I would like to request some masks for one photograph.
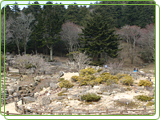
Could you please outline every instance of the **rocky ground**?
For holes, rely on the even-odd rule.
[[[140,95],[146,95],[154,97],[155,89],[155,83],[154,70],[147,73],[150,77],[150,78],[153,83],[152,87],[148,88],[138,86],[139,81],[142,80],[146,80],[148,77],[140,75],[138,78],[133,76],[134,80],[134,82],[133,86],[127,86],[116,84],[112,84],[111,86],[107,86],[103,84],[97,85],[92,87],[90,86],[79,86],[78,84],[74,83],[74,87],[68,89],[64,88],[59,88],[59,84],[58,79],[61,70],[62,70],[66,71],[62,77],[71,82],[71,77],[77,75],[75,76],[79,76],[79,73],[70,69],[66,66],[64,65],[60,65],[60,63],[51,63],[52,73],[53,74],[43,75],[36,75],[32,73],[30,73],[26,75],[21,75],[19,74],[19,70],[11,67],[10,66],[9,71],[5,76],[5,90],[4,89],[4,84],[3,73],[1,73],[1,89],[2,99],[3,97],[4,91],[5,93],[5,97],[8,98],[12,96],[20,95],[24,94],[27,95],[23,97],[23,101],[25,102],[25,107],[29,109],[36,109],[44,111],[51,111],[49,110],[60,111],[75,110],[80,109],[100,111],[101,110],[105,110],[106,108],[111,109],[119,109],[121,110],[127,107],[127,103],[135,102],[138,106],[132,106],[132,109],[139,109],[144,107],[147,103],[148,102],[143,102],[135,100],[135,96]],[[97,102],[92,102],[88,103],[84,101],[81,101],[81,96],[86,93],[96,93],[96,94],[101,96],[101,100]],[[11,102],[8,104],[6,104],[5,110],[14,113],[18,113],[15,111],[14,104],[16,102]],[[118,106],[116,102],[117,100],[121,103],[126,103],[126,105],[124,106]],[[153,106],[147,106],[148,109],[153,108],[154,110],[155,106],[156,105],[151,105]],[[63,96],[58,96],[59,92],[63,92]],[[1,111],[3,111],[4,109],[3,105],[1,105]],[[21,106],[22,101],[21,101],[17,104]],[[151,102],[155,102],[154,98]]]

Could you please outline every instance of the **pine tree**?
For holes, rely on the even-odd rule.
[[[102,20],[103,18],[103,17],[97,14],[96,14],[94,18],[89,21],[86,28],[82,29],[82,32],[80,40],[82,47],[81,51],[85,51],[92,56],[98,55],[98,60],[100,60],[100,54],[102,53],[106,53],[111,57],[115,57],[117,56],[118,46],[119,45],[118,42],[117,35],[114,35],[114,30],[108,25],[111,24],[107,22]]]

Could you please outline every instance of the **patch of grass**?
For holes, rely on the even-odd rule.
[[[149,101],[146,105],[146,106],[150,106],[154,105],[154,102]]]
[[[58,92],[58,96],[67,96],[67,94],[63,94],[67,91],[63,91],[59,93]]]
[[[141,101],[146,101],[144,102],[149,101],[150,101],[155,97],[150,97],[146,95],[137,95],[139,96],[135,96],[135,98]]]
[[[125,107],[133,109],[133,108],[137,108],[138,107],[138,103],[132,101],[127,104],[124,102],[119,102],[118,100],[116,101],[115,102],[115,106],[119,106],[120,107],[125,106]]]
[[[57,81],[60,82],[66,80],[63,78],[61,78]]]

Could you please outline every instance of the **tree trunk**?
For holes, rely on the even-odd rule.
[[[24,54],[26,54],[26,45],[24,45]]]
[[[18,45],[17,44],[18,52],[19,56],[20,54],[20,49]]]
[[[51,45],[50,52],[50,60],[54,59],[52,57],[53,52],[52,54],[52,49],[53,49]]]

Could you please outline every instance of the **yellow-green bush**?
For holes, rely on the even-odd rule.
[[[114,76],[109,73],[102,73],[100,76],[95,79],[95,82],[99,84],[104,83],[105,83],[106,81],[107,85],[112,85],[110,84],[116,83],[117,84],[119,79],[117,78],[119,77]]]
[[[72,76],[71,78],[72,82],[77,82],[79,78],[79,76]]]
[[[78,79],[78,81],[81,86],[84,85],[90,85],[90,82],[95,80],[97,78],[93,75],[87,75],[85,76],[80,76]],[[92,84],[93,86],[94,81]]]
[[[80,76],[82,76],[91,75],[95,73],[97,71],[93,68],[88,68],[80,70]]]
[[[146,95],[139,95],[134,97],[138,99],[138,100],[145,101],[150,101],[155,97],[150,97]]]
[[[104,69],[98,69],[97,72],[100,72]]]
[[[116,76],[120,79],[125,76],[127,76],[127,74],[122,74],[118,73]]]
[[[101,98],[101,96],[98,96],[94,93],[88,93],[86,94],[81,96],[81,99],[86,101],[87,102],[95,102],[100,100]]]
[[[133,78],[132,77],[128,75],[124,75],[120,80],[121,80],[123,85],[129,85],[129,86],[133,84]]]
[[[138,84],[140,86],[147,86],[151,87],[152,85],[152,83],[148,80],[140,80]]]
[[[67,80],[64,80],[59,83],[60,88],[70,88],[74,86],[74,85]]]

